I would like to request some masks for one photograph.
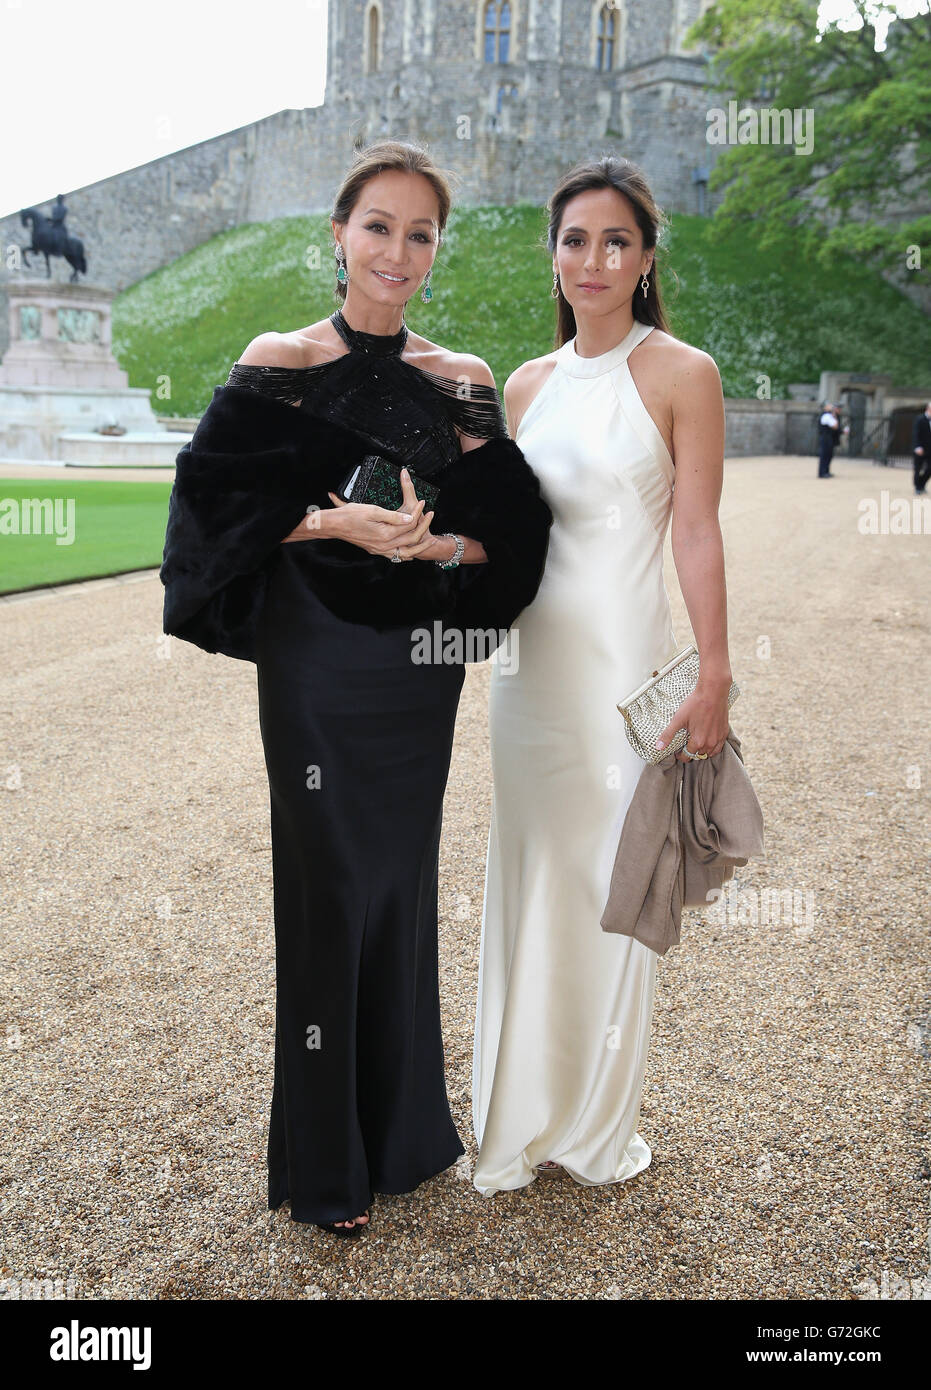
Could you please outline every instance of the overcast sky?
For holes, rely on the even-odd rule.
[[[326,0],[156,0],[0,0],[0,52],[3,56],[0,107],[0,216],[54,197],[286,108],[300,108],[322,103],[326,68]],[[822,17],[849,12],[849,0],[823,0]],[[928,8],[928,0],[900,0],[900,14]]]
[[[0,52],[3,56],[0,90],[0,215],[47,202],[56,196],[285,109],[317,105],[323,101],[326,64],[327,0],[155,0],[0,0]]]

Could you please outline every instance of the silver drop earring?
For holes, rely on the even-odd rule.
[[[551,291],[551,297],[558,300],[559,294],[559,277],[558,272],[554,272],[553,281],[553,285]]]
[[[641,283],[644,298],[648,297],[647,296],[649,286],[646,272],[645,274],[644,272]]]

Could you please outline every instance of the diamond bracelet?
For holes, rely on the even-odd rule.
[[[462,559],[464,552],[464,541],[461,537],[457,536],[452,533],[443,533],[442,538],[448,538],[453,539],[456,543],[456,549],[454,555],[445,561],[436,561],[434,562],[440,569],[447,569],[455,567],[459,565]]]

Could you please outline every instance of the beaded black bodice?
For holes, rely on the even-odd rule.
[[[401,357],[409,333],[405,323],[396,335],[370,334],[351,328],[338,308],[330,319],[349,351],[329,361],[305,367],[279,367],[234,363],[226,384],[254,389],[345,426],[369,440],[378,452],[404,463],[421,477],[441,479],[446,469],[462,455],[456,428],[466,435],[483,438],[509,437],[496,387],[461,381],[428,372]]]

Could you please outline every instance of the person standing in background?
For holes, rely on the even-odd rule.
[[[931,402],[927,402],[924,412],[915,417],[913,429],[913,475],[915,496],[926,496],[926,485],[931,475]]]
[[[834,449],[840,438],[840,424],[836,406],[825,401],[823,411],[819,420],[819,458],[818,477],[834,477],[830,470],[830,465]]]

